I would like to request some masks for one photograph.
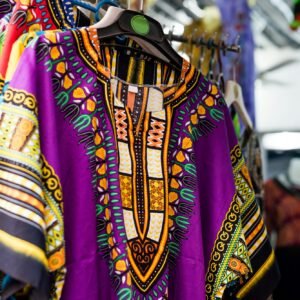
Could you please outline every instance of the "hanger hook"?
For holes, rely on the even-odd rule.
[[[102,7],[107,4],[107,5],[114,6],[118,7],[118,4],[113,0],[101,0],[96,6],[94,9],[95,11],[95,19],[98,23],[100,20],[99,14]]]

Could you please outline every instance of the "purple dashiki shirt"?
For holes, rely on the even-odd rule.
[[[184,60],[181,72],[174,71],[165,63],[114,47],[104,47],[99,41],[97,29],[84,28],[62,32],[47,32],[25,50],[1,104],[0,129],[0,270],[16,280],[34,287],[29,292],[40,300],[47,299],[92,300],[127,299],[221,299],[224,293],[245,296],[264,274],[274,273],[274,254],[269,244],[264,224],[254,196],[251,181],[235,136],[227,106],[217,88]],[[259,273],[252,281],[248,280],[258,269]],[[254,256],[259,258],[254,265],[250,264]]]

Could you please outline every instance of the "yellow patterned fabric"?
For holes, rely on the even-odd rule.
[[[16,253],[17,261],[14,263],[15,267],[3,271],[18,277],[18,266],[23,264],[27,266],[27,283],[35,287],[42,298],[48,294],[47,282],[48,272],[53,274],[56,279],[55,288],[51,293],[51,299],[60,299],[64,282],[65,271],[64,227],[63,218],[62,189],[58,178],[54,171],[40,151],[40,141],[37,117],[37,107],[35,97],[22,91],[8,89],[4,98],[5,103],[1,104],[0,124],[2,132],[0,136],[0,210],[1,218],[10,225],[6,232],[0,231],[0,247],[4,252],[11,251]],[[31,237],[28,242],[27,232],[31,232]],[[46,231],[46,240],[43,239]],[[44,279],[40,282],[39,276]]]

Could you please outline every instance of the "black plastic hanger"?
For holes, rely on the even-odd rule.
[[[100,39],[111,38],[116,36],[123,35],[135,37],[135,39],[138,43],[142,45],[145,51],[162,59],[169,63],[177,69],[181,70],[182,66],[183,58],[174,50],[165,36],[161,25],[158,21],[142,13],[130,10],[125,10],[120,13],[119,18],[106,27],[102,27],[98,29],[98,35]],[[97,28],[97,24],[95,24],[95,28]]]

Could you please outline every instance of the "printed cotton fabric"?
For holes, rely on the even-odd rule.
[[[225,292],[233,294],[239,299],[245,297],[263,276],[278,274],[274,270],[274,256],[259,209],[256,203],[249,174],[236,139],[226,104],[217,88],[184,60],[181,72],[172,71],[166,64],[136,54],[102,46],[96,29],[80,29],[63,32],[47,32],[25,49],[17,69],[5,93],[1,108],[0,127],[0,270],[34,288],[28,292],[35,293],[41,299],[97,300],[102,299],[221,299]],[[257,265],[251,265],[254,257]]]
[[[89,25],[89,23],[79,24],[82,21],[86,22],[88,20],[83,20],[80,12],[76,13],[76,21],[74,17],[74,9],[70,1],[48,0],[17,0],[12,13],[8,21],[8,24],[5,24],[5,31],[3,31],[0,37],[0,94],[4,87],[8,65],[10,58],[12,49],[14,44],[22,34],[29,33],[37,33],[44,30],[64,29],[82,25]],[[18,57],[16,57],[16,64],[18,60]]]

